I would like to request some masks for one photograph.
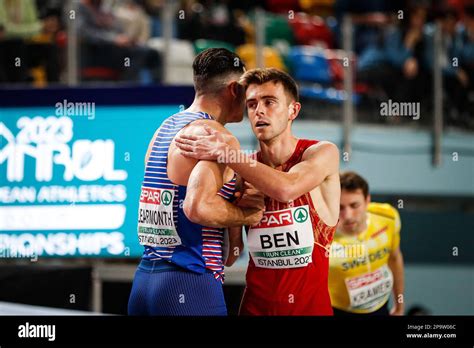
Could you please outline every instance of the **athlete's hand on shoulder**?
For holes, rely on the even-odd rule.
[[[180,150],[182,155],[186,157],[195,158],[201,160],[216,160],[224,163],[224,156],[226,156],[230,150],[231,146],[234,146],[239,143],[233,135],[224,133],[218,130],[212,128],[207,125],[203,125],[207,134],[201,135],[181,134],[175,138],[176,145]]]
[[[243,188],[243,192],[238,192],[235,194],[238,198],[236,205],[243,208],[256,208],[264,210],[265,206],[265,202],[264,201],[265,197],[263,193],[255,188],[253,185],[245,181]]]

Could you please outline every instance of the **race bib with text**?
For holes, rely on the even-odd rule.
[[[173,208],[173,204],[175,192],[174,190],[161,189],[142,187],[140,196],[138,220],[138,235],[140,244],[155,247],[163,247],[176,246],[181,244],[181,240],[178,234],[174,223]]]
[[[391,292],[393,285],[393,276],[391,270],[385,265],[374,271],[360,276],[349,278],[345,280],[350,300],[350,304],[353,309],[369,309],[374,308],[382,302],[386,302]]]
[[[278,269],[287,268],[305,267],[312,262],[312,253],[314,245],[314,236],[310,216],[309,207],[307,205],[276,211],[265,212],[263,217],[259,224],[250,228],[247,238],[249,251],[254,262],[257,267]]]

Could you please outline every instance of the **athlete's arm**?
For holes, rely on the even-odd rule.
[[[395,251],[390,254],[388,264],[392,272],[394,280],[393,290],[394,300],[394,306],[389,314],[393,315],[404,315],[404,300],[403,296],[404,292],[404,269],[403,256],[399,246]]]
[[[253,208],[239,208],[216,194],[223,185],[223,172],[225,165],[209,161],[199,161],[192,171],[188,181],[187,191],[183,207],[184,212],[191,221],[205,226],[214,227],[227,227],[256,224],[262,218],[263,212],[263,207]]]
[[[264,207],[264,195],[254,187],[254,186],[247,182],[242,181],[240,177],[238,177],[237,182],[241,181],[236,185],[240,186],[242,191],[237,192],[236,195],[238,195],[238,200],[234,203],[239,207],[244,208],[249,208],[259,206],[261,203]],[[229,251],[227,260],[225,266],[229,267],[238,259],[244,247],[243,243],[242,230],[242,226],[238,227],[233,227],[228,229],[229,237]]]
[[[229,239],[229,250],[227,259],[224,266],[228,267],[232,266],[242,253],[243,247],[242,227],[240,226],[238,227],[231,227],[228,229]]]
[[[270,197],[282,202],[286,202],[293,200],[310,191],[325,181],[330,175],[338,172],[339,162],[339,153],[337,147],[331,143],[319,143],[307,149],[303,155],[302,161],[294,166],[287,172],[283,172],[275,169],[256,161],[252,163],[250,158],[238,163],[228,163],[228,166],[241,175],[245,180],[250,182],[259,190]]]
[[[302,161],[294,166],[287,173],[272,168],[253,159],[241,152],[239,148],[222,138],[217,130],[208,130],[210,136],[185,135],[175,140],[183,155],[195,158],[204,158],[213,159],[217,157],[245,179],[266,195],[281,202],[286,202],[293,200],[317,187],[332,175],[338,175],[339,167],[339,151],[334,144],[327,142],[321,142],[308,148],[303,155]],[[239,158],[239,161],[232,161],[232,158]]]
[[[211,227],[234,227],[244,225],[252,225],[257,223],[262,218],[264,205],[263,198],[253,206],[245,207],[239,207],[232,204],[217,194],[223,184],[224,171],[227,166],[222,163],[218,163],[214,161],[198,161],[192,170],[187,183],[187,191],[183,207],[186,216],[192,221],[199,224]],[[222,125],[214,121],[200,121],[212,129],[216,129],[225,134],[231,134]],[[232,137],[232,146],[239,147],[238,140]],[[190,129],[185,130],[184,134],[189,133],[196,134],[196,130]],[[202,131],[202,126],[198,127],[199,123],[197,121],[193,127],[198,128],[198,132]]]

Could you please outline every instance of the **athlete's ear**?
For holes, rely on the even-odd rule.
[[[371,196],[369,193],[366,199],[366,203],[368,204],[371,203]]]
[[[294,101],[290,103],[289,108],[289,120],[294,120],[298,115],[301,109],[301,104],[298,102]]]
[[[241,96],[243,87],[236,81],[231,81],[233,82],[230,82],[228,86],[229,86],[230,92],[232,96],[232,97],[237,98]]]

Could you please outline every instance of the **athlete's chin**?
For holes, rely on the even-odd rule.
[[[267,141],[272,139],[273,137],[273,135],[268,132],[263,131],[258,129],[254,130],[255,137],[260,141]]]
[[[348,224],[344,224],[341,229],[344,233],[353,234],[356,230],[357,225],[355,223],[352,223]]]

